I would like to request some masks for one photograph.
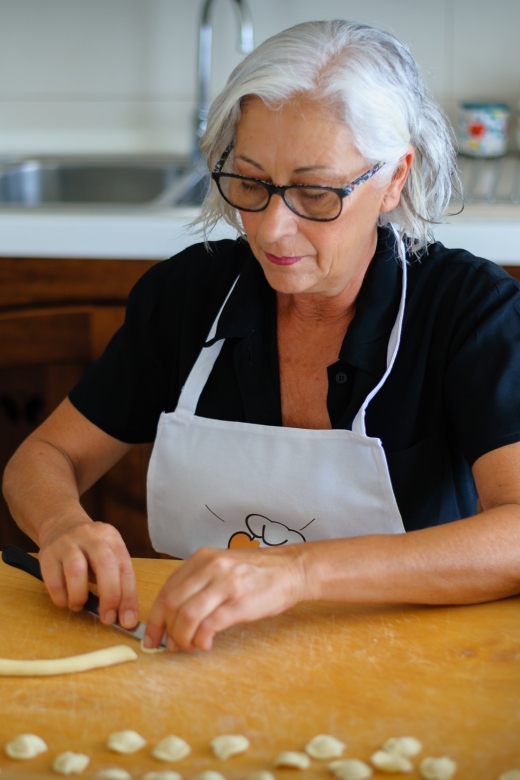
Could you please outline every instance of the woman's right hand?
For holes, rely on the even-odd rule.
[[[89,577],[96,580],[100,602],[100,617],[104,623],[112,623],[118,617],[123,627],[132,628],[139,620],[135,578],[129,553],[119,532],[111,525],[91,520],[80,504],[80,496],[129,451],[132,445],[120,441],[108,435],[88,420],[66,399],[21,445],[5,468],[3,486],[4,494],[13,517],[22,530],[39,545],[42,576],[53,601],[58,606],[80,611],[88,596]]]
[[[75,611],[81,610],[88,597],[89,580],[96,582],[99,596],[100,617],[103,623],[112,624],[117,618],[124,628],[132,628],[138,623],[138,606],[135,577],[130,556],[123,540],[116,528],[106,523],[92,521],[86,515],[75,520],[44,522],[40,528],[40,548],[39,559],[43,578],[52,600],[59,607],[66,607]]]

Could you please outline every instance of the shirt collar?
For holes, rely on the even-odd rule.
[[[378,375],[384,373],[386,366],[388,341],[398,313],[402,287],[402,271],[399,265],[396,238],[391,228],[379,228],[376,251],[368,268],[356,301],[356,313],[347,330],[340,352],[340,359],[371,374]]]
[[[221,314],[217,328],[215,338],[205,344],[208,346],[215,341],[225,338],[245,338],[259,329],[266,314],[275,303],[275,296],[274,291],[268,283],[260,265],[254,256],[247,242],[239,237],[235,246],[235,251],[242,255],[242,261],[240,273],[238,280]]]
[[[399,264],[395,237],[391,228],[379,228],[376,251],[367,271],[356,301],[356,313],[347,331],[338,358],[356,367],[376,375],[385,372],[388,340],[398,312],[402,281],[402,274]],[[261,328],[266,316],[272,316],[276,312],[274,291],[268,283],[262,269],[245,240],[238,239],[234,249],[243,256],[241,272],[237,282],[220,316],[215,338],[206,344],[225,338],[245,338]]]

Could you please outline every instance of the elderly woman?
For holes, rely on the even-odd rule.
[[[215,634],[236,623],[276,614],[303,600],[354,602],[474,603],[506,597],[520,592],[520,286],[503,271],[485,260],[432,242],[430,226],[440,220],[450,198],[455,157],[444,118],[428,96],[409,50],[387,32],[342,20],[301,24],[270,38],[238,66],[212,107],[202,145],[213,179],[201,218],[206,229],[223,217],[240,231],[239,239],[196,245],[149,271],[131,293],[125,324],[68,398],[22,446],[5,473],[5,493],[15,520],[39,544],[42,575],[55,604],[79,610],[87,597],[89,568],[98,578],[102,620],[134,626],[138,609],[131,560],[116,529],[87,517],[78,497],[137,442],[155,441],[148,477],[149,527],[155,549],[188,560],[167,580],[152,609],[144,644],[155,647],[166,632],[170,649],[210,648]]]

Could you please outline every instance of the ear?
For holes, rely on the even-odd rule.
[[[410,145],[406,154],[400,159],[392,178],[387,187],[379,210],[383,212],[388,212],[392,210],[398,205],[402,190],[408,177],[413,161],[415,154],[414,148]]]

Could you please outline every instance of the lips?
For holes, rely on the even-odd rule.
[[[278,256],[265,252],[265,255],[269,261],[277,265],[287,266],[292,265],[296,263],[301,260],[301,256]]]

